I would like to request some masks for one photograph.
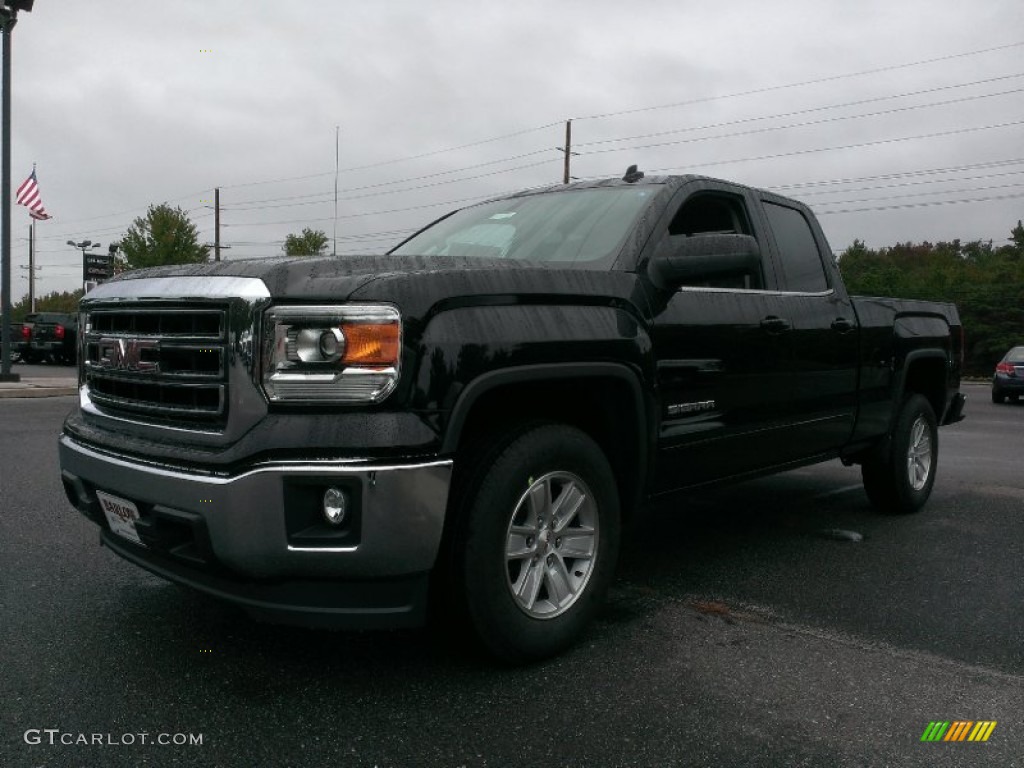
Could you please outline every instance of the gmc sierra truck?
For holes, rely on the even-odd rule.
[[[71,504],[99,525],[102,545],[157,575],[229,601],[266,620],[354,628],[413,626],[436,614],[470,629],[490,653],[509,662],[542,658],[566,648],[585,630],[613,578],[622,524],[651,498],[834,459],[859,465],[868,499],[884,513],[913,513],[929,498],[937,472],[938,426],[961,420],[965,398],[958,390],[964,338],[954,305],[848,296],[823,232],[808,207],[770,192],[697,176],[647,177],[631,168],[625,177],[528,191],[457,210],[426,227],[383,256],[267,259],[160,268],[127,273],[96,288],[81,301],[80,406],[66,420],[58,443],[63,484]]]

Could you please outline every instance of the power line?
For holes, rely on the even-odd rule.
[[[550,162],[546,160],[480,174],[453,179],[383,192],[377,192],[339,198],[341,200],[359,200],[373,197],[398,194],[484,178],[511,173],[517,171],[546,165]],[[244,207],[231,206],[224,209],[231,211],[238,211],[261,210],[321,204],[330,201],[327,199],[309,200],[299,203],[288,203],[279,205]]]
[[[98,229],[94,228],[89,229],[42,236],[37,236],[37,241],[48,240],[61,240],[69,238],[74,239],[85,235],[98,236],[124,232],[132,225],[115,225]],[[184,211],[182,212],[190,216],[190,221],[195,222],[215,215],[213,211],[206,211],[192,216],[192,214],[202,208],[198,207]]]
[[[1024,87],[990,94],[974,95],[936,102],[893,108],[874,112],[837,116],[775,126],[769,126],[710,136],[704,136],[643,145],[636,145],[580,152],[583,156],[590,155],[649,149],[675,145],[725,139],[804,127],[821,125],[849,120],[882,116],[941,106],[945,106],[999,96],[1009,95],[1023,92]]]
[[[768,115],[763,115],[697,126],[669,130],[626,137],[599,140],[588,142],[576,143],[574,148],[580,148],[624,141],[638,140],[682,133],[693,132],[774,119],[778,119],[872,103],[968,87],[1024,77],[1024,72],[957,84],[942,86],[897,94],[862,99],[836,104],[815,107]]]
[[[849,205],[863,203],[871,203],[910,197],[920,197],[959,194],[966,194],[998,189],[1008,189],[1024,187],[1022,183],[1014,183],[950,190],[938,190],[927,192],[916,192],[905,194],[836,201],[821,201],[816,206]]]
[[[827,211],[816,211],[817,216],[893,210],[922,207],[927,207],[956,204],[962,204],[1021,198],[1024,197],[1024,192],[1012,194],[993,196],[985,196],[977,198],[969,198],[939,201],[930,201],[915,203],[843,209]]]
[[[474,196],[450,201],[438,202],[403,208],[359,213],[340,216],[341,219],[350,219],[378,215],[383,215],[459,204],[471,201],[486,199],[486,197]],[[333,220],[333,217],[320,218],[267,222],[257,222],[223,226],[236,226],[241,227],[264,226],[307,224]]]
[[[841,190],[822,189],[805,192],[801,194],[801,198],[812,197],[818,195],[860,192],[933,184],[979,180],[984,180],[1009,176],[1020,175],[1024,170],[1008,171],[1002,173],[932,179],[927,179],[869,186],[849,188]],[[830,201],[823,201],[819,204],[827,205]],[[926,194],[942,194],[944,191]]]
[[[594,120],[649,111],[687,106],[714,101],[742,97],[831,82],[839,80],[881,73],[1000,51],[1024,46],[1024,41],[1013,43],[906,63],[869,69],[856,72],[830,76],[780,85],[770,86],[727,94],[702,97],[674,103],[642,107],[573,118],[574,121],[583,120]]]
[[[338,239],[348,241],[357,241],[363,239],[382,239],[404,235],[416,230],[414,228],[405,228],[394,230],[352,234],[346,235],[339,235]],[[229,245],[243,247],[252,247],[270,245],[283,245],[285,239],[276,239],[274,240],[250,241],[226,241]]]
[[[965,170],[974,170],[992,167],[1003,167],[1013,165],[1024,164],[1024,158],[990,161],[965,165],[926,169],[868,176],[821,180],[802,182],[780,185],[774,185],[770,188],[777,190],[787,190],[818,186],[833,185],[890,179],[929,174],[942,173]]]
[[[1024,119],[981,126],[893,138],[825,147],[806,149],[777,153],[696,163],[688,166],[659,168],[650,170],[651,174],[743,163],[836,151],[865,148],[909,141],[933,139],[1016,126],[1024,124]],[[587,177],[597,178],[614,175],[614,172]]]
[[[496,165],[542,154],[548,154],[549,150],[543,149],[491,161],[415,177],[409,177],[392,181],[341,189],[342,192],[348,192],[373,189],[454,174],[463,171]],[[466,180],[505,173],[546,164],[546,160],[542,162],[523,165],[457,180]],[[274,198],[258,201],[244,201],[225,208],[229,210],[260,210],[264,208],[283,207],[289,207],[288,205],[276,206],[254,207],[250,208],[242,207],[248,203],[263,202],[275,202]],[[383,193],[390,194],[437,186],[436,183]],[[315,195],[301,196],[289,198],[278,198],[282,200],[315,197],[321,197],[328,193],[319,193]],[[375,195],[360,195],[356,197],[339,198],[343,200],[359,199]],[[310,202],[325,202],[322,200]]]
[[[456,146],[360,166],[353,166],[341,169],[341,172],[352,172],[401,163],[424,158],[494,142],[546,129],[562,123],[558,121],[550,123]],[[221,185],[221,189],[235,188],[309,179],[333,175],[334,171],[329,172],[267,180],[242,183],[231,185]]]
[[[972,86],[1022,77],[1024,72],[974,81],[849,102],[713,124],[637,136],[589,142],[576,145],[580,147],[597,145],[684,132],[688,132],[810,113]],[[977,95],[920,105],[914,105],[887,110],[766,128],[682,141],[594,151],[585,154],[643,149],[693,141],[704,141],[796,127],[803,127],[842,120],[876,116],[930,107],[943,106],[974,100],[1018,93],[1024,89],[1014,89],[1001,92]],[[449,175],[460,172],[547,153],[547,148],[490,161],[414,177],[407,177],[386,182],[343,188],[342,192],[364,191]],[[315,194],[242,201],[229,207],[231,211],[262,210],[280,207],[289,207],[327,201],[330,193]],[[401,189],[341,198],[347,200],[419,190],[451,183],[456,183],[547,164],[543,161],[496,172],[458,178],[431,184],[418,185]],[[255,204],[291,200],[301,200],[307,202],[262,206]]]
[[[59,220],[62,225],[113,217],[118,216],[131,214],[140,210],[139,205],[131,209],[119,212],[68,220]],[[192,198],[205,193],[212,191],[212,188],[207,188],[190,194],[164,201],[167,205],[173,203]]]

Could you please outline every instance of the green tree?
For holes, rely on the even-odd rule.
[[[300,235],[290,234],[286,237],[283,247],[286,256],[315,256],[322,255],[328,244],[328,238],[325,232],[304,227]]]
[[[181,208],[162,204],[151,205],[145,216],[137,218],[120,241],[119,265],[127,269],[135,269],[163,265],[201,263],[207,261],[209,248],[198,242],[198,230]]]
[[[78,303],[83,294],[83,289],[77,289],[73,291],[52,292],[36,299],[36,312],[50,312],[73,313],[78,312]],[[11,316],[13,321],[18,322],[23,321],[26,315],[30,313],[30,303],[29,298],[26,294],[22,299],[12,306]]]
[[[1009,347],[1019,343],[1024,333],[1024,226],[1020,222],[1012,229],[1008,245],[996,247],[991,241],[902,243],[874,250],[857,240],[840,256],[839,265],[850,293],[953,302],[957,304],[967,339],[965,369],[968,373],[984,376],[990,375],[994,364]]]
[[[1013,256],[1019,258],[1024,256],[1024,223],[1019,219],[1016,226],[1011,231],[1011,236],[1009,240],[1011,244],[1010,248]]]

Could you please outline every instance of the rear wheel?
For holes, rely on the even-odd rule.
[[[921,395],[913,394],[904,401],[887,444],[866,459],[862,465],[862,478],[867,495],[874,506],[881,511],[893,514],[905,514],[918,511],[928,499],[934,483],[938,456],[938,435],[936,419],[930,403]]]
[[[992,393],[992,402],[996,404],[1002,404],[1005,400],[1005,395],[993,388]]]
[[[532,428],[510,439],[491,464],[480,468],[479,481],[465,500],[456,574],[470,623],[487,650],[501,660],[514,663],[540,659],[558,653],[573,643],[596,614],[613,576],[619,541],[619,500],[610,465],[598,445],[582,431],[565,425],[545,425]]]

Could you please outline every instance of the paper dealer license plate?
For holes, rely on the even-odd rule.
[[[140,518],[136,505],[132,502],[97,490],[97,497],[113,532],[138,544],[142,544],[135,527],[135,522]]]

